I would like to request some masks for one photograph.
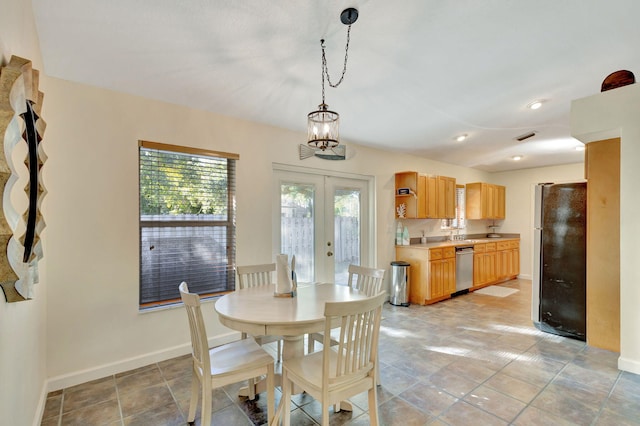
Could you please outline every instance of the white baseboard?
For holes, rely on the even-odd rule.
[[[640,361],[627,358],[620,356],[618,359],[618,369],[640,375]]]
[[[176,346],[153,352],[121,360],[115,362],[86,369],[55,377],[49,378],[46,384],[42,405],[41,416],[46,400],[46,396],[48,392],[54,391],[119,373],[142,367],[151,364],[187,354],[191,352],[191,343]],[[237,332],[228,332],[230,333],[209,338],[209,346],[212,347],[239,340],[241,334]]]
[[[530,274],[521,274],[517,276],[519,279],[532,280],[532,275]]]
[[[44,410],[48,393],[47,390],[47,382],[45,381],[42,386],[41,393],[35,412],[35,416],[32,423],[33,426],[40,426],[44,412]]]

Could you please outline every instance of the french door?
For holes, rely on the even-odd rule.
[[[301,171],[288,166],[274,166],[274,205],[277,210],[274,214],[274,252],[296,256],[296,271],[299,282],[330,282],[346,284],[348,277],[347,269],[349,264],[372,266],[375,253],[372,228],[373,222],[371,200],[373,177],[328,174],[324,171]]]

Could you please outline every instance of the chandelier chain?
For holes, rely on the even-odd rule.
[[[324,83],[326,77],[326,80],[331,88],[337,88],[342,82],[346,73],[348,57],[348,51],[350,40],[350,35],[351,25],[348,25],[346,46],[345,47],[345,55],[342,73],[340,78],[337,83],[333,84],[330,77],[326,59],[325,50],[324,39],[321,40],[322,56],[322,103],[325,104],[325,87]]]

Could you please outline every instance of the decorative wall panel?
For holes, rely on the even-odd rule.
[[[8,303],[31,299],[33,295],[33,287],[38,281],[38,262],[43,256],[40,235],[45,226],[40,210],[40,204],[46,192],[41,180],[41,170],[46,158],[40,144],[46,125],[40,117],[44,94],[38,90],[39,72],[32,69],[31,61],[13,55],[8,65],[0,69],[0,140],[3,148],[0,152],[0,184],[3,189],[0,216],[0,283]],[[14,186],[25,181],[24,189],[28,201],[26,210],[21,206],[25,204],[19,201],[15,203]],[[13,158],[14,148],[23,142],[27,145],[27,153],[24,161],[15,163]]]

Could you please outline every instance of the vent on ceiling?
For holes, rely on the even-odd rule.
[[[532,132],[526,133],[516,137],[515,139],[519,141],[523,141],[532,137],[536,135],[536,132],[534,131]]]

